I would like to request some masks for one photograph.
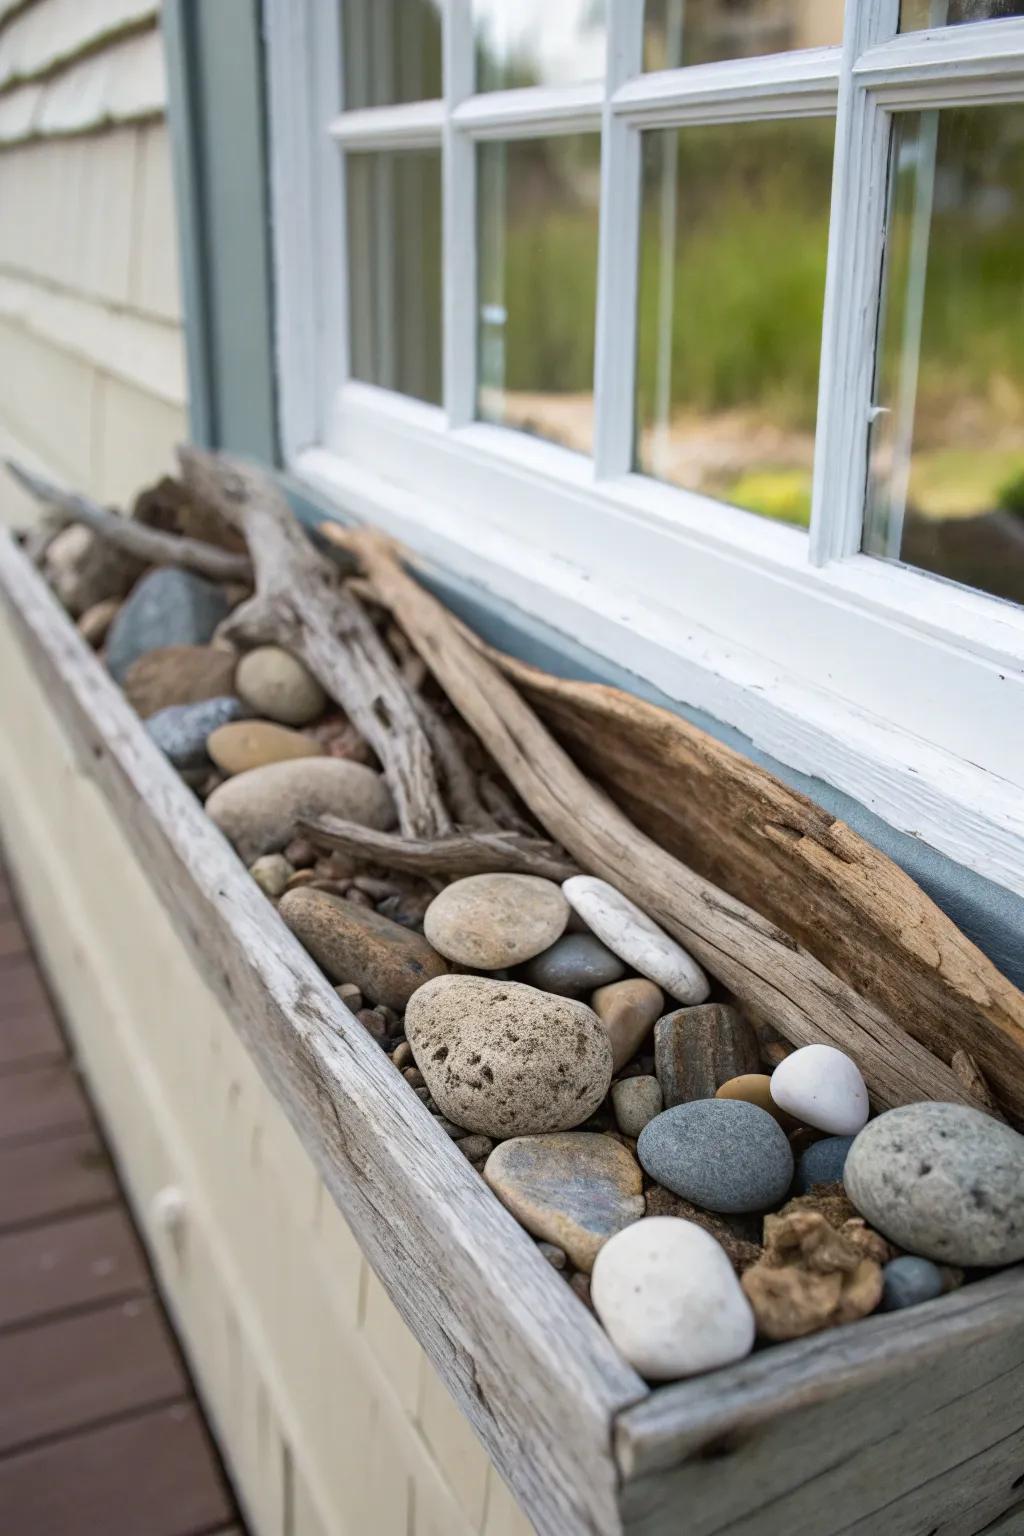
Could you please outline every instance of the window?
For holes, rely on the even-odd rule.
[[[785,762],[832,782],[897,824],[1019,891],[1024,886],[1024,273],[1024,6],[992,0],[404,0],[267,0],[281,412],[288,468],[337,503],[372,517],[455,572],[543,619],[678,699],[736,727]]]

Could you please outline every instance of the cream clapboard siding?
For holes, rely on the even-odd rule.
[[[86,489],[106,502],[121,503],[171,463],[172,445],[186,433],[186,386],[169,143],[164,117],[166,85],[157,0],[0,0],[0,452],[13,454],[62,481]],[[0,514],[8,522],[36,514],[26,498],[7,490],[0,498]]]
[[[286,1119],[264,1087],[220,1004],[199,977],[124,833],[59,728],[4,616],[0,615],[0,719],[18,726],[0,731],[0,831],[28,920],[111,1140],[164,1291],[255,1536],[525,1536],[532,1529],[369,1267]]]

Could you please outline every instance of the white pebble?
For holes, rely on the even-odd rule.
[[[599,939],[615,954],[634,970],[658,984],[671,996],[684,1004],[694,1005],[704,1002],[710,993],[710,985],[703,971],[687,952],[636,905],[610,884],[595,877],[580,875],[565,880],[562,889],[570,905]]]
[[[860,1071],[850,1057],[833,1047],[823,1044],[810,1044],[794,1051],[775,1068],[770,1081],[770,1096],[778,1106],[805,1125],[836,1135],[856,1135],[867,1122],[869,1111],[868,1092]]]
[[[688,1221],[669,1216],[645,1218],[613,1235],[598,1252],[591,1279],[591,1299],[599,1318],[617,1348],[640,1374],[651,1380],[671,1380],[698,1374],[744,1358],[752,1349],[755,1336],[754,1316],[724,1250],[708,1232]]]

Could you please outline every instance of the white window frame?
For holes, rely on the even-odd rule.
[[[443,100],[344,112],[338,7],[334,0],[266,0],[279,394],[285,467],[342,509],[386,527],[429,560],[515,604],[664,691],[742,731],[777,760],[831,783],[898,827],[1011,890],[1024,895],[1024,609],[860,552],[892,113],[901,109],[1024,99],[1024,18],[896,35],[898,0],[847,0],[844,46],[641,75],[641,0],[608,0],[608,69],[605,83],[474,94],[470,0],[443,0]],[[834,113],[836,142],[810,530],[797,530],[636,474],[631,467],[641,129],[681,124]],[[595,448],[592,460],[513,430],[476,421],[475,148],[480,141],[585,130],[603,132],[595,368]],[[344,200],[345,150],[439,145],[442,153],[444,318],[443,406],[430,406],[347,377]]]

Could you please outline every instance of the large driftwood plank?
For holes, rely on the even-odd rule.
[[[803,1536],[866,1536],[871,1530],[890,1536],[972,1536],[1019,1501],[1020,1447],[1024,1431],[1024,1270],[1016,1268],[907,1313],[885,1315],[765,1352],[706,1378],[664,1388],[619,1416],[615,1452],[625,1480],[622,1496],[624,1528],[634,1536]]]
[[[947,1062],[958,1045],[974,1056],[1005,1109],[1018,1121],[1024,1119],[1024,996],[896,864],[819,806],[686,720],[614,688],[560,679],[492,651],[492,655],[574,757],[648,835],[703,876],[776,923],[833,972]]]
[[[613,1413],[647,1394],[645,1386],[428,1114],[378,1046],[342,1006],[332,988],[266,902],[227,844],[151,742],[136,717],[24,557],[5,535],[0,540],[0,587],[37,677],[86,768],[121,817],[179,932],[294,1126],[374,1268],[540,1532],[558,1536],[577,1531],[610,1536],[619,1530],[614,1469],[608,1450]]]
[[[333,529],[333,537],[355,554],[370,580],[467,724],[471,726],[542,826],[585,870],[610,881],[685,945],[698,961],[736,995],[753,1018],[768,1023],[797,1045],[823,1041],[847,1051],[859,1064],[876,1105],[886,1107],[922,1099],[973,1102],[955,1073],[879,1008],[858,995],[780,928],[709,882],[642,833],[600,789],[596,789],[512,685],[440,603],[403,570],[393,543],[371,529]]]

